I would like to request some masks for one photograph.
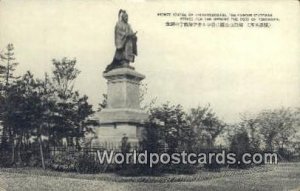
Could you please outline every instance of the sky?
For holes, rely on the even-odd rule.
[[[51,60],[65,57],[77,59],[77,67],[81,72],[76,81],[76,88],[83,94],[88,95],[90,103],[97,107],[98,103],[102,101],[102,94],[106,93],[106,80],[101,76],[105,68],[112,60],[115,51],[114,42],[114,27],[116,23],[119,9],[125,9],[129,16],[129,21],[134,31],[138,31],[138,55],[132,66],[147,78],[142,82],[147,85],[146,104],[157,97],[157,105],[168,101],[173,104],[181,104],[186,110],[190,108],[210,104],[219,117],[227,122],[235,122],[239,120],[241,114],[246,112],[255,113],[265,109],[271,109],[283,107],[300,107],[300,101],[300,9],[299,1],[177,1],[136,1],[57,0],[49,1],[29,0],[25,1],[9,0],[1,0],[0,5],[0,50],[3,51],[8,43],[13,43],[15,48],[15,55],[19,64],[16,73],[22,74],[29,70],[37,77],[42,78],[45,72],[50,73],[53,68]],[[281,20],[268,28],[192,28],[166,27],[165,23],[168,19],[156,15],[163,12],[178,13],[188,12],[199,13],[270,13]]]

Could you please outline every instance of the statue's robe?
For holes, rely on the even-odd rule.
[[[130,25],[129,24],[122,21],[118,21],[115,27],[115,42],[116,50],[114,58],[114,62],[121,64],[125,63],[134,62],[134,59],[137,54],[137,48],[136,41],[137,43],[137,38],[134,34],[134,36],[128,36],[133,34],[133,32]]]

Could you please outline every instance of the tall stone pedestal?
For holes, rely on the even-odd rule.
[[[140,82],[146,77],[132,69],[128,68],[117,68],[103,74],[103,76],[107,81],[107,107],[100,112],[96,116],[100,122],[100,126],[95,129],[98,138],[95,140],[93,145],[102,146],[110,148],[116,148],[120,147],[122,138],[126,136],[131,144],[132,145],[137,145],[139,141],[143,140],[144,132],[144,124],[148,117],[146,113],[140,108],[140,95],[139,88]]]

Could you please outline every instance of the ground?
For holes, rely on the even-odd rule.
[[[111,174],[89,175],[83,175],[71,173],[44,172],[40,170],[8,169],[0,169],[0,191],[5,190],[10,191],[23,191],[64,190],[81,191],[86,190],[91,191],[108,190],[116,190],[125,191],[129,190],[138,191],[143,190],[147,191],[170,190],[174,191],[181,190],[190,191],[194,190],[197,191],[201,190],[210,191],[227,191],[252,190],[263,191],[267,190],[278,191],[283,191],[287,190],[296,191],[300,191],[300,163],[281,163],[281,164],[264,167],[257,167],[250,170],[213,172],[199,172],[198,174],[186,176],[184,175],[166,175],[163,177],[119,177]]]

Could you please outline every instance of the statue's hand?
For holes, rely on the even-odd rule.
[[[135,38],[137,33],[137,32],[129,34],[126,36],[130,38]]]
[[[128,36],[132,37],[136,36],[137,32],[133,33]]]

